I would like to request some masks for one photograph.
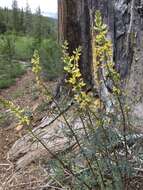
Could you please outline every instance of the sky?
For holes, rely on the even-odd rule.
[[[17,0],[19,8],[20,7],[21,9],[21,7],[25,8],[26,2],[27,1],[28,1],[29,4],[32,10],[33,13],[39,5],[41,8],[42,13],[45,15],[53,17],[57,17],[57,0],[22,0]],[[5,7],[5,6],[9,8],[11,8],[12,2],[14,0],[0,0],[0,7]]]

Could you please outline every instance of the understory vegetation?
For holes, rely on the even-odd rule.
[[[51,112],[57,114],[53,121],[61,116],[64,122],[61,130],[64,137],[68,138],[65,151],[61,151],[57,154],[52,152],[46,145],[46,141],[39,136],[35,135],[32,129],[30,117],[25,114],[24,110],[1,97],[0,101],[5,107],[10,109],[19,119],[21,125],[26,125],[30,133],[46,150],[52,157],[53,159],[45,163],[48,165],[52,183],[51,186],[57,189],[91,190],[95,189],[104,190],[123,190],[127,189],[132,178],[137,175],[137,168],[142,167],[143,155],[142,149],[138,151],[138,145],[134,145],[136,141],[140,141],[140,136],[136,134],[133,134],[127,129],[129,125],[129,115],[130,110],[129,106],[125,104],[125,96],[121,86],[121,81],[119,73],[116,72],[112,58],[112,44],[107,38],[107,26],[103,23],[100,12],[96,12],[96,16],[94,28],[94,42],[93,46],[94,56],[94,65],[93,69],[94,83],[94,88],[93,92],[89,93],[86,92],[86,84],[85,84],[79,69],[79,62],[81,54],[81,49],[80,47],[75,50],[71,56],[68,52],[68,45],[67,41],[63,46],[63,53],[62,60],[64,64],[64,70],[68,75],[66,82],[67,88],[71,90],[70,99],[64,100],[64,105],[56,100],[45,84],[41,76],[42,68],[40,64],[40,60],[45,59],[51,60],[47,54],[39,56],[40,49],[35,51],[32,61],[32,69],[36,77],[37,84],[42,95],[46,100],[48,102],[53,102],[56,106],[53,108],[49,108]],[[42,53],[48,49],[48,41],[43,41]],[[52,65],[48,68],[52,73]],[[56,58],[55,62],[59,62]],[[110,86],[110,92],[108,89]]]
[[[9,62],[0,59],[0,89],[2,89],[8,87],[13,84],[14,84],[15,81],[17,77],[22,76],[20,75],[24,74],[25,70],[24,67],[17,62],[12,61],[10,65]]]

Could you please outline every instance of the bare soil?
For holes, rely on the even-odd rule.
[[[0,190],[33,190],[31,189],[39,190],[41,184],[42,186],[43,182],[44,178],[45,180],[45,174],[40,165],[40,163],[33,164],[21,172],[15,171],[13,163],[10,163],[7,158],[7,153],[9,149],[10,149],[17,139],[24,135],[27,131],[24,127],[18,128],[18,122],[16,118],[10,114],[9,110],[5,110],[4,108],[0,107],[0,112],[3,116],[4,114],[3,120],[0,124]],[[36,87],[35,80],[34,76],[31,70],[28,70],[24,75],[17,79],[15,84],[8,88],[0,91],[0,95],[1,95],[7,99],[12,101],[17,105],[29,111],[33,116],[35,121],[40,120],[41,117],[46,114],[46,110],[42,110],[40,111],[44,105],[43,99],[41,97]],[[48,84],[49,88],[53,88],[54,85],[55,87],[55,82],[48,82]],[[41,107],[39,110],[37,108]]]

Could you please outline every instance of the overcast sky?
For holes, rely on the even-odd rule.
[[[28,0],[28,1],[29,4],[32,10],[32,12],[34,12],[36,8],[40,5],[41,9],[42,12],[47,15],[55,17],[57,14],[57,0]],[[6,7],[4,6],[11,8],[12,2],[14,0],[0,0],[0,6],[2,7]],[[23,7],[24,8],[26,4],[26,2],[27,0],[17,0],[19,7]]]

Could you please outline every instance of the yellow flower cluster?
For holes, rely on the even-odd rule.
[[[25,115],[25,113],[24,109],[22,109],[18,106],[14,105],[14,103],[10,101],[6,100],[2,97],[0,97],[0,103],[6,108],[10,109],[11,112],[14,113],[15,116],[19,119],[20,123],[20,124],[25,125],[29,125],[30,123],[30,118],[29,117]]]
[[[52,97],[51,94],[46,86],[43,81],[41,77],[41,74],[42,68],[40,64],[40,58],[38,50],[35,50],[34,53],[33,57],[31,61],[32,65],[32,70],[35,75],[36,81],[37,84],[39,89],[42,93],[42,94],[46,96],[47,100],[50,101]]]
[[[32,70],[36,77],[36,81],[39,86],[40,84],[40,79],[41,69],[42,71],[40,64],[40,57],[37,49],[36,51],[35,49],[33,57],[31,61],[32,65]]]
[[[107,37],[108,30],[106,25],[103,22],[101,14],[98,10],[96,13],[94,30],[93,43],[93,64],[94,76],[95,84],[99,89],[102,82],[103,76],[105,81],[109,79],[113,81],[114,81],[113,88],[113,93],[115,93],[117,95],[121,94],[120,93],[120,91],[117,86],[119,86],[120,79],[120,75],[117,72],[114,67],[113,58],[112,47],[112,43]]]
[[[74,93],[74,97],[75,101],[79,104],[80,108],[83,109],[91,103],[91,97],[87,95],[85,91],[83,89],[86,85],[83,80],[79,67],[79,61],[81,53],[81,49],[80,47],[73,51],[73,55],[70,56],[68,52],[68,44],[66,41],[63,46],[63,56],[62,58],[65,65],[64,69],[68,74],[69,75],[67,80],[65,81],[72,86],[72,90]]]

